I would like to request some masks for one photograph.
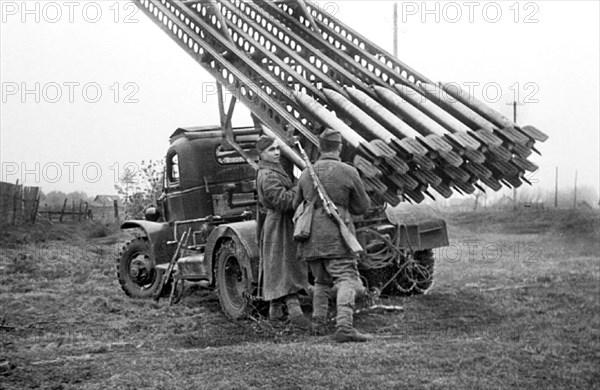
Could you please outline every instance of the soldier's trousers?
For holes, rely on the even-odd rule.
[[[313,300],[313,319],[318,321],[326,318],[328,307],[329,292],[332,281],[337,291],[336,298],[336,307],[337,311],[336,324],[336,329],[349,329],[353,328],[353,313],[356,295],[364,293],[365,288],[362,284],[357,267],[357,263],[356,259],[326,259],[322,260],[312,260],[308,262],[311,271],[315,279],[315,288]]]

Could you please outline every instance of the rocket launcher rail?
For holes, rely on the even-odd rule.
[[[524,172],[538,169],[527,158],[535,148],[535,141],[544,141],[548,136],[531,126],[520,127],[463,92],[450,90],[450,85],[437,85],[309,2],[277,2],[262,0],[247,2],[236,0],[136,0],[141,9],[238,100],[249,108],[260,123],[289,145],[296,136],[306,143],[317,145],[318,132],[327,125],[340,131],[354,163],[371,195],[394,205],[403,197],[416,202],[422,202],[430,187],[446,198],[454,192],[471,193],[484,185],[497,191],[504,185],[517,187],[522,184]],[[444,100],[442,94],[453,97],[453,105]]]
[[[342,62],[349,61],[343,65],[354,67],[354,72],[359,75],[367,74],[378,78],[377,82],[369,81],[381,85],[384,83],[390,86],[397,84],[412,84],[417,86],[422,83],[427,84],[434,84],[431,80],[397,59],[386,51],[369,41],[361,35],[329,14],[313,4],[306,2],[310,17],[319,28],[322,40],[328,43],[320,48],[331,51],[330,55]],[[507,142],[510,148],[516,150],[519,155],[526,157],[529,147],[534,150],[533,141],[545,141],[548,137],[542,132],[532,126],[519,127],[500,114],[462,92],[461,94],[466,105],[474,114],[481,113],[487,118],[493,121],[494,130],[505,137],[518,137],[514,146]],[[286,11],[285,17],[294,18],[304,24],[306,16],[299,12],[292,2],[280,6]],[[484,142],[491,141],[488,133],[476,138]],[[527,136],[528,140],[526,144],[519,135]],[[472,130],[478,131],[482,128],[473,127]],[[315,35],[313,31],[304,33]],[[354,64],[349,64],[350,60],[354,61]]]
[[[377,56],[373,56],[370,63],[369,58],[365,58],[363,47],[375,47],[361,42],[359,47],[353,35],[354,42],[340,36],[344,32],[343,28],[330,28],[316,17],[315,20],[321,30],[323,37],[318,36],[313,29],[309,30],[304,29],[301,34],[306,40],[311,39],[318,44],[321,51],[329,55],[338,62],[351,69],[362,82],[369,82],[380,86],[386,82],[390,85],[399,84],[408,84],[409,82],[405,75],[388,73],[377,58]],[[459,155],[464,155],[473,162],[485,164],[485,157],[482,153],[488,150],[505,160],[510,159],[509,152],[498,144],[502,142],[489,131],[495,128],[488,126],[488,131],[483,131],[479,127],[474,127],[474,131],[468,134],[455,135],[454,141],[458,138],[458,142],[453,142],[453,146],[458,147],[456,151]],[[287,3],[280,5],[287,12],[283,12],[271,3],[260,1],[262,7],[270,10],[273,18],[280,17],[288,27],[297,27],[304,20],[304,16],[293,11],[293,3]],[[523,156],[527,156],[529,151],[526,146],[518,144],[508,146]],[[478,151],[473,149],[474,142],[489,143]],[[510,137],[514,132],[510,128],[505,131]],[[347,52],[353,54],[355,59],[360,58],[354,62]],[[461,148],[466,142],[472,147],[470,148]],[[419,79],[425,82],[430,82],[421,75]],[[354,44],[354,50],[347,49]],[[294,14],[299,20],[293,20]],[[330,20],[329,26],[333,25]]]

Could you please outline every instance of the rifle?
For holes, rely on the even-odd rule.
[[[309,158],[298,140],[294,141],[300,152],[313,183],[313,186],[318,195],[325,213],[334,220],[341,234],[341,236],[345,244],[352,254],[357,255],[363,253],[364,251],[362,247],[354,235],[351,233],[346,224],[342,219],[337,208],[328,195],[320,180],[319,179]]]

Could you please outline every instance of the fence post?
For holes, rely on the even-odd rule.
[[[20,195],[21,199],[20,206],[20,212],[22,220],[23,223],[28,222],[29,222],[29,217],[26,213],[27,209],[27,201],[30,200],[26,197],[29,195],[29,187],[22,186],[21,188]]]
[[[19,180],[16,180],[16,183],[13,192],[13,213],[12,224],[15,225],[16,225],[17,202],[17,197],[19,185]]]
[[[67,203],[67,199],[66,197],[63,204],[63,208],[62,208],[59,220],[61,223],[63,220],[63,218],[65,211]]]
[[[88,203],[86,200],[85,205],[85,210],[84,219],[91,219],[89,215],[88,214]]]
[[[33,209],[33,213],[31,221],[33,225],[34,223],[35,225],[36,217],[38,212],[40,199],[41,195],[41,188],[39,187],[35,187],[37,191],[35,199],[35,203]]]
[[[118,202],[117,200],[118,199],[114,199],[113,201],[114,211],[114,218],[115,222],[119,222]]]
[[[82,204],[83,200],[81,199],[80,199],[78,211],[78,221],[81,222],[82,210]]]

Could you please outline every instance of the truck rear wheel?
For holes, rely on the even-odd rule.
[[[235,243],[232,241],[226,241],[220,248],[217,254],[215,275],[216,285],[221,306],[226,315],[234,319],[239,319],[244,317],[248,314],[249,308],[249,303],[246,295],[248,292],[248,282],[242,260],[238,256]],[[242,256],[248,256],[245,252]]]
[[[401,264],[393,263],[383,268],[369,269],[364,268],[360,270],[362,276],[365,280],[368,286],[380,289],[384,286],[387,286],[380,292],[385,295],[416,295],[425,293],[433,284],[434,260],[433,251],[429,249],[416,251],[412,254],[413,260],[410,264],[405,264],[406,259],[403,258]],[[401,266],[403,271],[399,271]]]
[[[150,244],[147,238],[143,237],[138,237],[126,244],[117,261],[117,276],[120,284],[124,292],[129,296],[135,298],[152,298],[157,291],[161,286],[161,278],[155,268],[155,263],[154,258]]]
[[[416,251],[414,255],[414,260],[418,265],[418,269],[413,272],[413,276],[416,281],[416,285],[413,289],[413,294],[421,294],[426,292],[433,284],[434,260],[433,252],[430,248],[426,250]]]

